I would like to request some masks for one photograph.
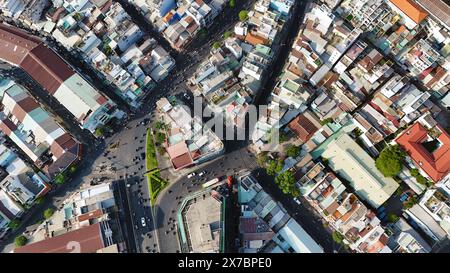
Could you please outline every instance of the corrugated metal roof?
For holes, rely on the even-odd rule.
[[[24,59],[21,64],[21,67],[36,81],[46,90],[53,95],[61,84],[75,73],[57,54],[43,44],[41,44],[33,49]]]

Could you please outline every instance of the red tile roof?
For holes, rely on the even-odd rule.
[[[288,124],[289,129],[291,129],[297,136],[301,141],[306,142],[311,138],[318,129],[307,117],[302,114],[298,116]]]
[[[166,148],[167,152],[170,158],[175,169],[179,169],[190,165],[194,162],[193,161],[188,148],[185,142],[180,142],[176,144],[168,147]]]
[[[172,163],[175,169],[179,169],[190,166],[193,162],[191,156],[187,153],[186,153],[179,156],[171,159],[172,161]]]
[[[81,253],[93,253],[100,249],[104,248],[105,246],[103,242],[101,230],[100,223],[95,224],[72,231],[66,233],[55,237],[50,238],[34,243],[17,248],[13,251],[16,253],[69,253],[74,250],[70,244],[70,242],[74,242],[79,243],[80,248],[79,249]]]
[[[422,142],[426,141],[428,137],[428,132],[426,128],[419,123],[415,123],[396,139],[396,142],[401,146],[420,168],[426,172],[431,177],[434,182],[437,182],[447,175],[450,170],[450,135],[438,125],[436,127],[442,132],[438,139],[441,145],[438,149],[431,153],[423,147]]]
[[[422,22],[428,15],[428,13],[422,8],[414,2],[411,0],[390,0],[390,2],[398,8],[412,20],[416,23],[418,24]]]
[[[245,41],[250,44],[254,46],[261,44],[266,45],[268,41],[268,40],[264,38],[257,35],[251,34],[253,33],[248,33],[246,37],[245,36]]]
[[[98,218],[103,215],[103,213],[102,209],[97,209],[92,211],[91,211],[78,216],[78,221],[81,222],[92,219],[97,218]]]

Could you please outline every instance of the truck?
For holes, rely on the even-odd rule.
[[[219,181],[219,178],[215,178],[207,182],[202,185],[202,188],[207,188],[215,185],[219,183],[220,179]]]

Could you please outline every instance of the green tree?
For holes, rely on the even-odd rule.
[[[340,233],[336,231],[335,231],[332,233],[332,237],[333,241],[334,241],[339,244],[342,244],[344,239],[343,235]]]
[[[418,170],[414,168],[410,170],[411,175],[416,178],[416,181],[421,184],[423,185],[430,186],[432,185],[432,182],[427,179],[423,176],[422,176]]]
[[[235,0],[230,0],[229,5],[230,8],[234,8],[236,3],[235,4]]]
[[[386,177],[393,177],[397,175],[401,170],[403,166],[403,162],[406,154],[402,151],[398,145],[390,145],[383,149],[379,156],[376,160],[376,166],[379,171]]]
[[[287,146],[286,152],[287,156],[292,157],[294,158],[299,156],[300,154],[300,147],[292,144],[291,144]]]
[[[105,131],[103,126],[100,126],[96,128],[94,133],[96,137],[100,137],[104,135]]]
[[[395,215],[397,214],[392,213],[388,213],[387,217],[387,221],[391,223],[394,223],[398,221],[399,220],[399,216]]]
[[[17,237],[16,237],[14,241],[15,241],[15,243],[16,247],[20,247],[25,245],[26,244],[28,240],[25,236],[21,235]]]
[[[256,158],[258,166],[262,167],[266,167],[265,166],[268,161],[268,152],[262,152],[258,154],[257,154]]]
[[[362,135],[363,133],[360,128],[356,127],[353,131],[353,132],[356,138],[357,137],[358,137]]]
[[[286,194],[292,194],[294,191],[297,195],[297,193],[294,188],[296,187],[295,185],[296,181],[293,172],[289,171],[287,171],[280,174],[275,178],[275,182],[285,195]]]
[[[299,187],[293,186],[291,190],[291,193],[292,197],[296,198],[300,196],[301,194],[300,190],[297,188]]]
[[[410,197],[408,201],[406,201],[403,205],[403,209],[405,210],[410,208],[418,202],[417,197],[414,195]]]
[[[16,229],[18,226],[19,228],[19,226],[21,222],[18,220],[17,219],[13,219],[8,225],[8,227],[12,229]]]
[[[56,176],[54,180],[56,184],[60,185],[65,183],[67,179],[67,178],[64,172],[62,172],[57,175]]]
[[[161,132],[157,132],[156,137],[156,139],[157,143],[161,144],[166,140],[166,136],[165,134]]]
[[[218,42],[214,42],[213,44],[213,48],[216,49],[220,48],[221,44]]]
[[[166,151],[164,147],[160,146],[157,148],[157,149],[160,155],[164,155]]]
[[[73,16],[73,17],[76,21],[80,21],[84,18],[83,17],[80,13],[76,12]]]
[[[70,173],[72,174],[76,172],[77,170],[77,166],[76,165],[72,165],[69,170]]]
[[[200,39],[204,39],[208,36],[208,32],[207,29],[203,28],[198,32],[198,35]]]
[[[419,170],[414,168],[410,170],[410,172],[413,177],[418,177],[416,176],[420,175],[419,171],[417,171]]]
[[[288,136],[283,132],[279,132],[279,143],[282,143],[287,141],[288,140]]]
[[[322,126],[323,125],[330,123],[334,121],[332,118],[327,118],[325,119],[320,122]]]
[[[35,199],[35,203],[39,205],[43,203],[45,201],[45,197],[43,196],[41,196]]]
[[[272,176],[277,174],[277,173],[281,172],[281,171],[283,167],[284,163],[282,159],[277,159],[279,160],[269,160],[268,162],[267,169],[266,167],[267,174],[272,175]]]
[[[108,56],[112,55],[113,54],[113,50],[108,44],[104,44],[103,49],[103,53]]]
[[[158,121],[157,123],[156,121],[155,127],[157,130],[161,130],[165,128],[165,123],[160,121]]]
[[[238,15],[239,16],[239,20],[242,22],[247,20],[248,16],[248,11],[246,10],[241,10]]]
[[[224,36],[225,39],[227,39],[233,35],[234,34],[230,31],[226,31],[223,36]]]
[[[54,210],[51,208],[47,208],[49,209],[46,209],[43,213],[44,218],[47,219],[52,218],[50,217],[54,214]]]

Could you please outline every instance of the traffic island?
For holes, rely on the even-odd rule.
[[[158,164],[154,142],[153,135],[150,129],[148,129],[146,139],[146,174],[149,191],[150,195],[150,201],[153,206],[158,194],[167,186],[168,182],[160,177],[160,171],[158,167]]]

